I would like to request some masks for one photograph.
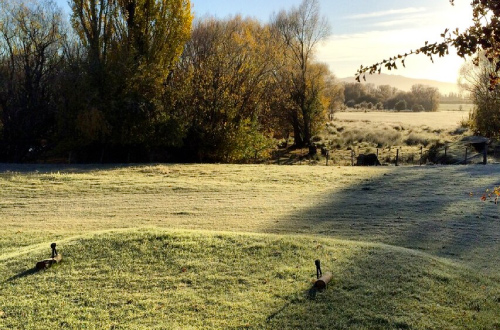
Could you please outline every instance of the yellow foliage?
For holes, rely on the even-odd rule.
[[[111,130],[110,126],[107,122],[103,113],[95,108],[91,108],[80,113],[77,118],[77,128],[82,134],[84,138],[90,141],[96,141],[101,139],[105,136],[109,134]]]

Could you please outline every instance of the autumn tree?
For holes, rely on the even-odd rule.
[[[344,93],[346,102],[351,102],[348,104],[359,104],[363,102],[367,102],[376,103],[380,101],[384,101],[387,99],[382,98],[378,98],[376,94],[375,95],[376,87],[372,84],[359,84],[354,82],[352,83],[344,83]]]
[[[474,104],[474,108],[472,112],[470,123],[471,128],[478,134],[489,137],[500,137],[500,87],[497,85],[491,88],[490,79],[491,75],[495,73],[498,60],[490,61],[484,56],[480,58],[477,66],[471,61],[467,62],[460,68],[459,83],[460,88],[468,92]]]
[[[420,109],[422,108],[426,111],[437,111],[439,106],[440,96],[439,91],[437,88],[420,84],[416,84],[411,87],[410,95],[411,99],[411,107],[413,110],[414,106],[420,105],[421,107],[414,107]]]
[[[87,51],[86,68],[92,100],[84,111],[84,118],[99,118],[100,127],[108,127],[107,144],[126,148],[139,145],[145,146],[150,141],[154,141],[154,135],[168,120],[168,115],[162,101],[166,81],[181,53],[185,43],[189,38],[192,18],[190,0],[71,0],[72,16],[71,20],[73,27]],[[101,134],[106,131],[101,130],[92,131]]]
[[[338,81],[334,75],[325,66],[325,76],[323,77],[324,85],[321,91],[323,101],[322,103],[326,110],[330,118],[332,118],[334,113],[335,112],[344,107],[345,97],[344,89],[344,85]]]
[[[276,36],[281,41],[284,57],[283,65],[280,70],[281,80],[289,86],[290,94],[294,107],[289,109],[290,117],[294,132],[295,145],[300,146],[309,145],[312,135],[313,122],[317,120],[316,116],[320,114],[315,107],[319,101],[310,98],[319,97],[319,94],[312,90],[315,83],[309,80],[317,75],[311,72],[315,49],[319,43],[327,38],[330,33],[330,28],[326,18],[320,16],[319,2],[315,0],[304,0],[298,8],[294,7],[288,11],[283,10],[273,17],[272,24]]]
[[[57,96],[54,87],[55,81],[59,71],[62,58],[60,54],[62,44],[65,37],[65,32],[61,18],[61,13],[53,1],[49,0],[36,1],[32,0],[0,0],[0,101],[1,129],[3,145],[2,159],[10,161],[23,161],[32,153],[48,144],[54,129],[54,120]]]
[[[114,62],[116,72],[120,72],[123,77],[123,89],[121,97],[118,102],[114,119],[121,123],[120,142],[124,144],[150,143],[150,141],[156,139],[155,135],[162,125],[169,121],[168,106],[162,103],[162,97],[167,79],[190,36],[192,16],[189,0],[119,0],[120,8],[122,14],[118,22],[120,34],[120,41],[116,47]]]
[[[257,21],[236,16],[225,20],[218,20],[214,18],[207,18],[197,21],[193,29],[191,40],[187,43],[183,54],[171,78],[170,88],[175,94],[175,113],[183,112],[186,116],[185,137],[184,141],[186,150],[198,160],[231,162],[252,159],[263,149],[267,148],[269,138],[273,136],[272,127],[268,126],[269,121],[267,115],[269,109],[268,84],[273,68],[273,47],[269,29]]]

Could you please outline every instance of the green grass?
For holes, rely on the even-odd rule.
[[[94,166],[0,165],[0,329],[109,328],[119,329],[144,328],[256,328],[453,329],[500,329],[500,226],[498,205],[479,201],[484,190],[499,185],[499,166],[457,167],[388,167],[366,168],[310,166],[171,165],[98,167]],[[333,281],[328,289],[311,300],[308,293],[315,275],[314,259],[321,259],[324,271],[333,271]],[[50,242],[57,242],[64,259],[61,264],[42,272],[33,272],[35,262],[50,255]]]
[[[500,326],[500,284],[467,269],[428,255],[394,247],[305,236],[292,236],[183,231],[140,230],[103,233],[65,240],[60,250],[64,255],[64,262],[47,271],[33,273],[28,271],[37,258],[44,257],[46,250],[41,248],[30,254],[21,254],[2,266],[1,312],[0,327],[20,329],[89,328],[140,329],[159,328],[277,328],[367,328],[371,329],[476,328],[493,329]],[[328,289],[312,298],[309,294],[315,275],[314,261],[320,257],[324,269],[333,272],[333,279]]]

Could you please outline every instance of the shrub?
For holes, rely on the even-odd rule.
[[[419,104],[415,104],[414,106],[413,104],[412,111],[416,112],[420,112],[425,111],[424,107],[423,106]]]
[[[401,133],[393,130],[375,130],[367,133],[365,137],[365,141],[370,142],[380,148],[382,147],[389,146],[399,145],[401,142],[401,137],[402,139]]]
[[[419,134],[411,132],[404,141],[406,145],[411,146],[422,145],[425,147],[431,143],[432,138],[433,137],[428,134]]]
[[[334,135],[338,133],[338,132],[336,128],[337,127],[332,126],[328,126],[327,129],[328,134]]]
[[[354,108],[356,104],[355,100],[354,100],[350,99],[352,100],[347,101],[345,105],[349,108]]]
[[[407,104],[405,100],[402,100],[398,101],[395,105],[395,110],[399,111],[404,110],[408,109],[407,108]]]
[[[457,128],[451,132],[449,133],[452,135],[461,135],[467,132],[468,131],[468,127],[466,127],[462,126]]]

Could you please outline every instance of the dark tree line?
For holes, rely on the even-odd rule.
[[[362,84],[354,82],[355,83],[345,83],[344,88],[344,93],[345,105],[350,108],[357,108],[379,110],[387,109],[388,110],[395,110],[399,111],[403,110],[424,111],[437,111],[440,101],[440,95],[437,88],[432,87],[419,84],[413,85],[409,92],[402,91],[388,85],[384,85],[376,86],[372,84]]]
[[[274,15],[268,24],[239,17],[225,19],[203,18],[193,23],[190,0],[70,0],[71,20],[66,23],[60,10],[52,0],[0,0],[0,161],[18,162],[48,159],[78,162],[201,161],[217,161],[230,162],[251,161],[265,156],[277,139],[293,137],[297,146],[306,146],[338,102],[342,102],[341,88],[326,66],[314,61],[315,46],[328,35],[328,24],[319,14],[318,1],[304,0],[300,6]]]

